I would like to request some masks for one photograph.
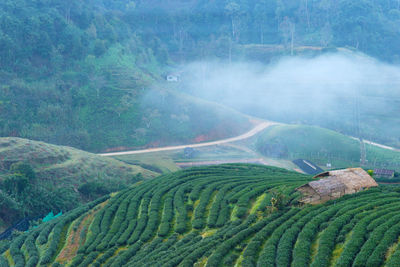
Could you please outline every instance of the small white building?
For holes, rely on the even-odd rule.
[[[332,168],[332,164],[331,163],[327,163],[326,166],[328,168]]]
[[[169,82],[179,82],[180,80],[180,74],[172,73],[170,75],[169,73],[166,77],[166,80]]]

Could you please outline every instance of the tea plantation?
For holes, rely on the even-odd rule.
[[[209,266],[311,266],[315,267],[330,266],[400,266],[400,250],[398,246],[400,231],[400,194],[396,187],[382,186],[319,205],[311,206],[300,205],[295,188],[309,181],[311,177],[277,168],[239,164],[230,164],[218,166],[195,168],[144,181],[131,188],[88,204],[18,236],[0,247],[0,266]]]

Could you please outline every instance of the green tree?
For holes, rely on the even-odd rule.
[[[22,194],[28,186],[29,184],[29,179],[24,175],[20,173],[15,173],[11,175],[10,175],[3,181],[3,185],[6,192],[11,195],[18,196]]]
[[[290,42],[290,47],[291,55],[293,55],[294,43],[295,24],[289,17],[285,17],[283,21],[279,26],[280,32],[283,38],[285,47],[287,47],[289,44]]]
[[[282,209],[287,206],[288,202],[288,196],[283,193],[281,189],[275,188],[273,190],[272,188],[269,192],[271,195],[271,201],[270,199],[271,208],[270,206],[271,211],[281,210]]]
[[[271,20],[268,13],[268,5],[267,0],[261,0],[256,3],[256,4],[254,9],[256,26],[257,25],[258,26],[260,38],[260,43],[264,45],[264,35],[265,31],[268,26],[268,21]]]
[[[238,41],[239,39],[239,27],[240,22],[241,10],[240,5],[235,2],[231,1],[233,2],[228,2],[228,3],[225,7],[225,11],[226,15],[230,18],[231,26],[231,35],[233,40]]]
[[[104,41],[98,40],[96,40],[93,51],[95,56],[97,57],[101,56],[106,52],[106,48],[104,44]]]
[[[10,170],[12,172],[15,174],[19,174],[24,176],[30,181],[31,181],[35,180],[36,176],[35,172],[30,164],[23,162],[18,162],[11,165]]]

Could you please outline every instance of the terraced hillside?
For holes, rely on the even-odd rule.
[[[293,189],[308,181],[310,177],[281,169],[252,165],[233,164],[192,169],[162,176],[142,183],[108,198],[101,199],[21,235],[1,247],[0,265],[5,266],[177,266],[284,266],[382,266],[399,266],[400,254],[398,247],[400,232],[400,194],[395,187],[378,187],[317,206],[301,206],[296,200],[298,196]],[[279,200],[271,207],[272,195]]]

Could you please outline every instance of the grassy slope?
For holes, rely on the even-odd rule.
[[[116,159],[129,164],[133,164],[141,166],[145,168],[153,170],[160,173],[165,173],[172,172],[180,170],[179,169],[174,162],[169,153],[147,153],[149,154],[127,155],[113,157]]]
[[[332,167],[336,168],[352,166],[360,166],[360,145],[358,141],[349,137],[333,131],[315,126],[293,125],[279,125],[266,129],[257,142],[258,149],[265,143],[274,144],[279,144],[286,147],[288,151],[288,159],[305,158],[309,159],[322,166],[329,162],[332,162]],[[384,167],[393,168],[399,170],[400,152],[392,151],[370,145],[366,145],[367,158],[368,162],[367,167]]]
[[[117,179],[125,180],[130,176],[140,173],[146,178],[154,177],[155,173],[137,166],[129,165],[114,159],[103,157],[90,153],[69,147],[63,146],[58,146],[26,139],[14,138],[0,138],[0,157],[2,161],[2,165],[0,169],[0,173],[6,174],[9,166],[13,163],[18,162],[29,162],[34,169],[38,178],[44,181],[52,183],[52,186],[62,186],[76,184],[80,184],[93,178],[102,179]],[[60,185],[60,180],[64,183]]]
[[[140,266],[144,265],[193,266],[253,266],[257,264],[261,266],[309,266],[329,266],[330,262],[346,266],[355,260],[362,266],[379,266],[385,262],[395,265],[399,258],[397,238],[400,233],[398,221],[400,206],[398,188],[384,186],[344,197],[338,200],[315,206],[298,206],[294,200],[298,196],[293,189],[299,185],[308,181],[310,177],[281,169],[251,165],[233,164],[212,167],[196,168],[162,176],[142,183],[111,197],[100,206],[98,202],[88,207],[82,207],[54,221],[50,234],[45,231],[48,224],[44,224],[12,241],[11,248],[7,243],[1,251],[0,262],[11,264],[15,262],[22,266],[29,261],[44,264],[57,262],[72,266],[87,266],[92,263],[96,266]],[[271,197],[270,188],[279,189],[291,199],[288,205],[271,214],[267,212]],[[39,259],[29,256],[25,259],[19,255],[34,255],[37,248],[40,253]],[[35,240],[32,247],[25,246]],[[57,232],[62,227],[65,231]]]
[[[141,178],[137,176],[140,172],[142,178],[150,178],[156,176],[157,174],[140,166],[130,165],[114,159],[103,157],[68,147],[52,145],[46,143],[17,138],[0,138],[0,180],[3,181],[10,173],[10,167],[13,163],[20,162],[25,162],[30,164],[36,173],[36,180],[32,183],[33,188],[37,188],[49,198],[51,193],[55,195],[57,199],[45,199],[49,202],[54,204],[41,206],[41,214],[48,212],[53,208],[65,210],[76,206],[80,203],[90,200],[89,196],[83,195],[78,192],[79,187],[88,182],[97,182],[103,184],[109,188],[121,188]],[[24,205],[24,200],[18,199],[18,196],[13,199],[20,205]],[[39,211],[28,213],[30,216],[37,215]],[[37,203],[32,206],[37,207]],[[32,193],[28,191],[28,195]]]

